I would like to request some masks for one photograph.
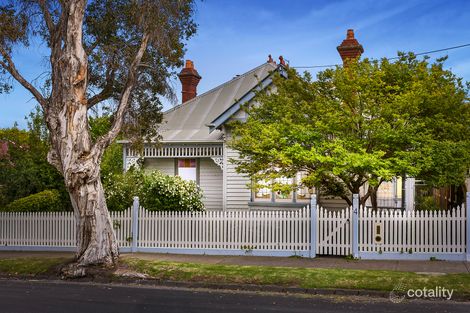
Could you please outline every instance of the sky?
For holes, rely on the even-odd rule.
[[[276,60],[280,54],[288,61],[290,66],[310,66],[342,63],[336,48],[346,36],[347,29],[354,29],[356,38],[365,47],[363,57],[373,58],[394,57],[398,51],[412,51],[418,53],[470,43],[470,1],[464,0],[392,0],[345,0],[341,1],[303,0],[206,0],[197,3],[195,19],[198,25],[198,33],[187,42],[186,59],[192,60],[202,79],[198,86],[199,94],[211,89],[265,62],[270,53]],[[0,93],[0,127],[10,127],[16,122],[22,127],[26,127],[25,116],[33,109],[36,104],[31,95],[16,83],[12,92],[6,95]],[[47,61],[48,51],[44,44],[34,43],[28,48],[15,51],[14,60],[19,70],[25,77],[34,82],[40,80]],[[446,66],[465,81],[470,81],[470,47],[459,49],[429,55],[434,58],[448,55]],[[180,100],[181,86],[176,76],[172,83]],[[164,110],[175,104],[165,101]],[[314,75],[319,70],[311,70]]]

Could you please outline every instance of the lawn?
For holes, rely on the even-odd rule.
[[[65,258],[8,258],[6,259],[0,259],[0,274],[17,275],[22,275],[33,276],[47,273],[52,272],[55,268],[61,264],[62,264],[69,260]]]
[[[192,281],[214,283],[243,284],[270,285],[307,288],[350,289],[360,289],[386,291],[391,291],[400,282],[407,288],[433,288],[439,286],[455,290],[455,294],[470,297],[470,274],[425,275],[407,272],[391,271],[368,270],[301,268],[255,266],[218,265],[210,264],[181,263],[161,261],[153,261],[131,258],[121,260],[135,271],[146,274],[155,279],[175,281]]]
[[[425,275],[408,272],[371,270],[334,269],[277,267],[263,266],[247,266],[187,263],[145,260],[136,258],[124,258],[120,261],[122,266],[137,272],[146,274],[151,278],[158,280],[234,284],[272,285],[290,287],[340,289],[362,289],[367,290],[390,291],[400,283],[406,288],[435,288],[439,286],[454,290],[454,294],[465,297],[470,299],[470,274]],[[30,276],[34,276],[53,272],[59,265],[69,261],[64,258],[14,258],[12,259],[0,259],[0,274]]]

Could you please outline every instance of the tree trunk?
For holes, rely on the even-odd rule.
[[[91,141],[88,128],[86,111],[80,113],[80,110],[74,112],[74,118],[67,121],[63,115],[58,120],[60,125],[66,125],[78,121],[72,128],[60,127],[60,129],[68,129],[64,135],[51,137],[57,139],[53,141],[53,147],[56,146],[56,151],[52,151],[50,159],[54,165],[58,162],[64,176],[65,184],[69,193],[76,221],[77,254],[75,263],[64,269],[64,275],[74,277],[86,275],[85,268],[90,265],[103,265],[107,267],[114,266],[118,258],[118,248],[111,219],[107,207],[104,192],[100,177],[100,163],[102,152],[90,150]],[[58,159],[52,156],[57,155],[57,148],[59,153]]]
[[[118,255],[118,250],[117,243],[113,229],[113,225],[106,205],[103,188],[99,179],[97,181],[86,184],[80,185],[70,191],[70,195],[76,216],[77,234],[77,261],[78,265],[83,266],[98,264],[109,265],[113,265],[117,261]]]
[[[52,80],[52,92],[49,105],[45,113],[47,125],[50,132],[51,149],[47,159],[63,174],[65,183],[74,209],[77,229],[77,247],[76,262],[63,269],[64,275],[73,277],[86,275],[86,267],[90,265],[98,265],[111,266],[116,263],[118,256],[118,249],[100,178],[100,162],[106,145],[94,145],[89,132],[87,109],[87,84],[88,60],[83,46],[82,29],[86,0],[65,2],[64,7],[66,17],[63,23],[64,31],[58,34],[64,34],[64,40],[52,41],[51,48]]]
[[[371,190],[370,196],[372,208],[375,212],[378,208],[377,197],[377,192],[378,188],[372,187]]]
[[[103,151],[90,148],[92,143],[88,129],[88,125],[86,109],[74,110],[72,105],[67,107],[63,114],[54,119],[60,127],[51,130],[52,149],[49,154],[49,161],[61,170],[66,187],[69,193],[76,221],[77,254],[75,263],[64,269],[64,275],[74,277],[86,275],[85,268],[90,265],[103,265],[107,267],[114,266],[118,258],[118,249],[111,219],[107,207],[103,188],[100,176],[100,162]],[[65,116],[73,113],[73,118],[67,120]]]

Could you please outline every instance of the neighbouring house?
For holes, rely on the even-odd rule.
[[[231,134],[228,122],[245,119],[245,114],[241,108],[243,104],[253,101],[257,90],[272,87],[272,75],[277,72],[286,77],[285,62],[281,55],[278,65],[269,55],[268,61],[204,93],[197,95],[197,86],[201,78],[192,61],[188,60],[179,75],[182,86],[182,103],[163,113],[160,146],[149,144],[145,146],[142,155],[131,149],[129,142],[124,140],[120,141],[123,145],[124,171],[129,168],[142,158],[144,170],[159,170],[170,175],[178,175],[185,179],[195,181],[204,192],[204,202],[207,209],[212,210],[292,208],[304,207],[310,200],[310,195],[316,191],[302,188],[287,195],[277,194],[268,189],[252,190],[250,178],[236,172],[236,168],[229,160],[238,156],[237,152],[229,148],[226,143]],[[402,195],[401,178],[383,184],[378,194],[378,204],[383,207],[400,208],[402,204]],[[343,61],[353,57],[359,57],[364,50],[355,38],[353,30],[348,30],[347,37],[337,49]],[[345,208],[346,204],[344,200],[321,195],[319,201],[325,207]],[[413,179],[406,179],[406,207],[412,207],[414,192]],[[293,181],[301,179],[300,174]]]

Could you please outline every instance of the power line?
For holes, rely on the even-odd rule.
[[[414,54],[417,56],[422,55],[435,53],[445,51],[461,48],[470,46],[470,42],[466,44],[445,48],[434,50],[424,52],[416,53]],[[332,64],[330,65],[323,65],[303,66],[292,66],[292,68],[302,69],[319,68],[325,68],[337,66],[339,66],[342,64]],[[391,58],[387,58],[387,60],[392,60],[400,58],[398,57],[389,57]]]

